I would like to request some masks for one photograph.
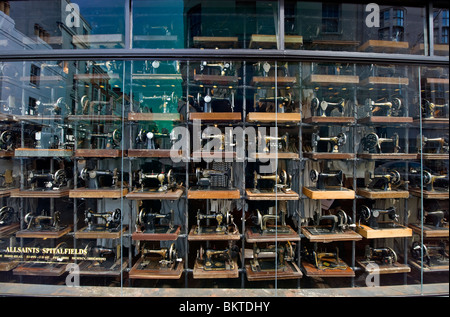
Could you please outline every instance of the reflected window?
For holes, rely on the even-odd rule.
[[[322,6],[322,32],[325,33],[338,33],[340,30],[340,13],[341,9],[340,4],[328,3],[324,3]]]
[[[449,18],[449,10],[447,9],[436,9],[434,12],[434,42],[438,44],[448,44]]]
[[[403,41],[404,37],[404,9],[396,8],[390,8],[381,12],[380,23],[381,28],[378,33],[379,40],[399,41]]]

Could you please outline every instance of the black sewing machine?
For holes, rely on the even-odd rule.
[[[396,186],[400,185],[402,180],[399,172],[395,170],[390,171],[382,174],[373,174],[367,170],[365,173],[365,185],[370,189],[377,189],[381,190],[386,191],[392,190],[392,186]]]
[[[317,133],[312,133],[312,137],[311,142],[313,148],[313,152],[317,152],[317,149],[319,142],[327,142],[331,145],[328,150],[328,152],[333,153],[338,153],[339,151],[339,147],[344,146],[342,145],[346,144],[347,137],[345,133],[340,133],[336,136],[328,137],[322,137]]]
[[[333,189],[342,189],[343,185],[343,170],[327,170],[321,173],[320,173],[313,168],[310,172],[310,180],[317,183],[316,188],[320,190]]]
[[[54,232],[59,231],[67,227],[65,226],[60,226],[60,211],[54,211],[53,216],[35,215],[32,211],[24,216],[24,221],[27,225],[26,229],[30,231],[49,232]]]
[[[419,170],[411,169],[408,178],[411,184],[411,187],[420,188],[422,183],[425,190],[430,192],[437,191],[442,191],[448,190],[449,183],[449,179],[447,174],[441,175],[435,175],[428,171],[423,171],[422,176]]]
[[[291,93],[286,93],[281,96],[274,96],[258,97],[255,94],[255,104],[256,108],[255,111],[262,112],[276,112],[281,113],[292,112],[293,104],[293,99]]]
[[[277,150],[275,151],[282,152],[286,152],[288,151],[289,141],[289,135],[290,134],[286,133],[282,136],[277,137],[269,135],[262,135],[258,130],[258,138],[257,136],[258,147],[259,151],[263,150],[263,153],[270,153],[272,148]]]
[[[391,266],[393,265],[397,262],[398,258],[396,253],[393,249],[389,247],[385,247],[373,248],[368,245],[366,245],[365,250],[365,258],[367,262],[373,262]]]
[[[7,206],[2,206],[4,207],[0,208],[0,226],[6,226],[11,224],[14,220],[14,214],[15,212],[13,207]]]
[[[429,138],[424,136],[423,135],[421,139],[419,134],[417,137],[417,143],[416,141],[418,153],[427,153],[444,154],[448,154],[449,152],[448,136],[441,137]]]
[[[291,233],[290,227],[286,225],[286,212],[284,209],[280,209],[278,214],[271,214],[267,213],[263,214],[259,209],[256,209],[256,215],[252,215],[252,222],[258,227],[253,227],[252,230],[256,231],[264,235],[267,234],[271,235],[278,234],[287,234]]]
[[[233,179],[232,165],[231,167],[225,170],[203,169],[197,167],[195,173],[197,181],[197,186],[201,189],[210,189],[219,188],[232,189]]]
[[[215,149],[217,150],[217,142],[221,143],[218,149],[221,151],[233,151],[236,145],[236,141],[232,129],[226,129],[225,133],[212,134],[205,132],[209,129],[207,128],[201,133],[202,147],[204,148],[206,144],[204,143],[213,142],[215,143],[209,144],[208,145],[210,149],[214,145]]]
[[[161,192],[165,192],[170,190],[174,191],[179,187],[173,175],[173,171],[171,169],[166,173],[145,173],[141,170],[137,171],[138,183],[140,187],[140,191],[145,192],[143,191],[156,192],[154,191]]]
[[[234,233],[239,232],[233,218],[232,214],[228,211],[224,212],[225,213],[219,212],[208,214],[202,214],[199,209],[196,216],[197,221],[197,225],[194,230],[194,234],[223,234]],[[216,222],[216,226],[212,226],[208,225],[202,226],[202,220],[210,221],[212,220]],[[233,228],[230,232],[230,226],[233,226]]]
[[[436,244],[423,244],[417,241],[414,241],[411,246],[411,254],[413,259],[419,263],[423,263],[423,265],[430,268],[442,266],[447,266],[448,268],[449,262],[448,249],[443,241]]]
[[[253,244],[253,257],[250,261],[250,266],[253,272],[257,272],[286,271],[288,265],[287,262],[294,260],[294,250],[292,245],[289,241],[285,243],[281,243],[268,245],[264,247],[258,247],[256,243]]]
[[[140,129],[136,137],[135,142],[136,147],[141,147],[145,149],[170,149],[174,141],[177,141],[172,138],[173,134],[168,132],[168,130],[164,128],[161,132],[153,131],[148,131],[144,129]]]
[[[141,270],[173,270],[177,264],[183,260],[178,256],[178,252],[175,246],[175,243],[172,243],[169,248],[165,247],[158,249],[149,248],[144,242],[140,250],[142,260],[139,264],[138,269]]]
[[[361,143],[363,151],[370,153],[383,153],[382,146],[383,143],[390,143],[391,145],[390,149],[391,149],[390,153],[399,153],[400,149],[399,142],[399,136],[397,133],[393,133],[392,138],[380,138],[377,134],[372,132],[366,135],[361,139]]]
[[[156,213],[152,213],[152,210],[148,211],[144,208],[141,208],[138,215],[136,219],[136,232],[143,233],[166,233],[171,232],[174,228],[174,212],[172,209],[169,213],[165,214]],[[165,224],[162,223],[165,222]]]
[[[400,227],[399,223],[398,225],[399,216],[396,211],[396,207],[392,207],[385,209],[370,208],[364,205],[363,205],[358,209],[359,220],[367,224],[370,228],[377,229],[390,229]],[[379,218],[383,215],[386,215],[390,221],[386,222],[379,222]]]
[[[218,250],[214,249],[204,249],[201,245],[197,253],[197,259],[202,266],[204,271],[215,271],[234,270],[236,265],[233,259],[237,256],[238,250],[236,250],[236,246]]]
[[[426,99],[422,99],[421,109],[423,118],[428,119],[440,118],[444,118],[448,116],[448,110],[449,106],[447,102],[447,104],[439,104],[433,103]]]
[[[91,101],[87,95],[83,95],[80,101],[81,110],[77,111],[83,115],[107,115],[112,114],[116,107],[116,105],[115,101],[113,97],[110,97],[109,100],[103,101]]]
[[[424,221],[423,226],[427,228],[428,229],[437,230],[445,228],[449,229],[448,228],[448,211],[440,210],[437,210],[433,211],[424,211],[423,215],[423,219]]]
[[[305,228],[313,235],[332,234],[342,233],[347,230],[355,226],[350,216],[348,216],[346,212],[341,209],[338,209],[335,214],[322,215],[320,216],[316,213],[314,216],[314,226],[309,226]]]
[[[341,97],[338,102],[331,102],[323,100],[321,101],[316,97],[311,100],[311,104],[312,114],[313,115],[324,117],[330,117],[333,111],[335,111],[339,112],[341,117],[343,115],[344,111],[345,100]]]
[[[369,116],[392,116],[397,117],[401,116],[403,111],[403,107],[401,99],[397,98],[393,98],[392,101],[380,102],[376,102],[369,98],[365,100],[365,110]]]
[[[66,171],[64,169],[60,169],[53,173],[46,173],[44,172],[40,173],[32,171],[28,172],[27,182],[31,190],[58,190],[67,187],[69,179],[68,179]]]
[[[85,183],[86,188],[91,189],[98,189],[105,188],[120,189],[120,181],[122,178],[121,172],[116,168],[112,170],[102,170],[83,168],[80,172],[80,177]]]
[[[90,209],[85,211],[85,221],[87,226],[84,231],[98,231],[119,232],[121,225],[121,211],[118,207],[115,210],[102,213],[97,213]],[[99,222],[98,219],[102,219]]]

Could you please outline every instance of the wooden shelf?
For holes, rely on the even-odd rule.
[[[177,152],[174,150],[174,153],[171,153],[172,149],[156,149],[152,150],[144,149],[129,149],[128,148],[126,157],[146,157],[151,158],[149,157],[160,158],[169,158],[173,157],[182,158],[184,153],[180,150]]]
[[[119,189],[88,189],[83,187],[81,188],[74,189],[69,191],[69,198],[87,198],[85,199],[92,198],[121,198],[127,195],[128,191],[128,189],[127,188]]]
[[[300,237],[298,233],[293,230],[290,226],[287,226],[290,233],[279,233],[275,234],[267,233],[261,233],[259,227],[251,227],[246,229],[245,238],[246,236],[246,242],[252,243],[265,242],[272,242],[276,241],[280,242],[295,241],[300,241]]]
[[[388,264],[377,262],[369,261],[362,259],[356,260],[356,261],[365,271],[366,272],[372,274],[385,274],[404,273],[408,273],[412,270],[411,269],[407,264],[402,264],[398,262],[396,262],[390,265]],[[373,263],[377,264],[376,265],[377,270],[374,270],[374,266],[368,266]]]
[[[128,113],[128,121],[168,121],[179,122],[183,121],[183,118],[181,114],[177,113],[139,113],[132,112]]]
[[[416,153],[410,153],[412,154],[406,153],[358,153],[357,156],[359,158],[373,160],[414,160],[418,157]]]
[[[173,241],[177,239],[181,230],[181,227],[177,225],[172,228],[168,226],[156,226],[155,231],[154,233],[140,232],[135,231],[132,235],[132,240],[147,241]]]
[[[356,233],[357,232],[365,238],[367,239],[390,238],[408,237],[412,237],[412,229],[399,225],[395,228],[374,229],[362,224],[358,224],[356,229]],[[380,225],[391,223],[389,222],[379,222]]]
[[[412,259],[408,259],[408,262],[411,266],[412,267],[419,271],[422,271],[423,268],[423,270],[424,273],[435,272],[448,272],[449,270],[449,265],[444,265],[428,266],[425,262],[422,268],[420,261],[419,261]]]
[[[60,238],[65,235],[71,231],[71,227],[67,225],[67,227],[61,229],[57,231],[36,231],[25,229],[16,232],[16,237],[25,238],[34,238],[51,239],[55,239]]]
[[[303,188],[302,192],[308,197],[312,199],[354,199],[355,197],[355,192],[352,190],[346,188],[342,188],[330,189],[321,190],[311,187],[303,187]]]
[[[449,154],[431,153],[423,153],[422,155],[419,152],[417,155],[417,159],[421,159],[421,155],[423,157],[424,160],[449,160]]]
[[[405,85],[405,86],[409,85],[409,78],[399,77],[368,77],[361,80],[361,84],[362,86],[371,85]]]
[[[356,121],[354,117],[337,117],[330,116],[326,117],[320,116],[310,116],[312,117],[303,118],[303,122],[311,124],[311,123],[318,124],[322,124],[320,123],[327,124],[351,124],[355,122]]]
[[[75,156],[78,157],[84,157],[105,158],[118,158],[122,157],[127,156],[127,152],[125,151],[120,150],[116,149],[78,149],[76,150],[75,151]]]
[[[405,51],[409,49],[409,43],[407,42],[402,42],[382,40],[368,40],[359,47],[357,50],[361,52],[366,51],[382,53],[405,53]]]
[[[381,199],[400,198],[409,198],[409,191],[403,190],[382,190],[363,188],[359,188],[356,190],[356,194],[370,199]]]
[[[70,157],[74,154],[72,150],[64,149],[45,149],[23,148],[16,148],[14,154],[15,157]]]
[[[69,189],[51,190],[36,190],[27,189],[23,190],[19,190],[11,191],[10,197],[34,198],[58,198],[65,197],[69,196],[70,191]]]
[[[193,121],[194,120],[209,121],[220,122],[225,121],[223,122],[236,121],[241,121],[242,119],[242,114],[239,112],[213,112],[209,113],[201,112],[190,112],[189,115],[189,120]]]
[[[254,281],[275,280],[273,279],[281,280],[294,279],[301,278],[303,275],[296,263],[291,262],[287,262],[285,267],[277,270],[269,271],[270,270],[257,272],[253,271],[250,264],[245,265],[245,270],[248,281]]]
[[[122,117],[117,115],[69,115],[68,118],[69,121],[80,121],[99,122],[113,122],[122,121]]]
[[[76,239],[116,239],[121,237],[123,233],[127,231],[128,230],[128,226],[122,226],[124,227],[120,230],[116,232],[112,232],[105,230],[106,231],[96,230],[89,230],[88,227],[85,227],[77,231],[76,231],[74,235]]]
[[[18,221],[17,223],[13,223],[8,225],[4,225],[0,226],[0,238],[3,239],[8,238],[15,233],[20,229],[20,225]]]
[[[194,47],[201,48],[212,48],[217,49],[222,48],[220,49],[233,48],[237,48],[238,42],[238,37],[226,37],[204,36],[194,36],[193,39]]]
[[[222,241],[224,240],[229,241],[231,240],[236,241],[240,240],[240,232],[234,233],[231,230],[231,227],[228,232],[224,233],[217,233],[213,232],[207,233],[200,233],[202,234],[195,233],[197,227],[196,225],[191,228],[191,229],[188,236],[188,241]]]
[[[426,199],[449,199],[449,191],[444,189],[438,191],[435,187],[435,190],[431,191],[423,190],[423,198]],[[421,197],[421,189],[419,188],[410,188],[409,191],[413,196],[417,197]]]
[[[423,233],[423,237],[426,238],[448,238],[449,236],[449,227],[444,227],[436,228],[433,226],[424,224],[423,231],[419,224],[408,224],[408,226],[412,229],[414,233],[421,234]]]
[[[327,75],[315,74],[311,74],[306,78],[306,82],[310,84],[332,85],[336,84],[340,85],[347,84],[359,84],[359,76],[345,75]]]
[[[277,48],[277,39],[276,35],[252,34],[249,45],[249,49],[270,49]],[[303,36],[297,35],[285,35],[285,42],[284,44],[286,49],[300,49],[303,44]]]
[[[3,158],[9,158],[13,157],[15,153],[13,152],[15,151],[12,151],[0,150],[0,157]]]
[[[153,260],[149,257],[140,257],[134,265],[129,272],[128,277],[131,279],[179,279],[183,273],[184,261],[182,260],[176,262],[174,268],[162,268],[158,265],[159,259]],[[144,261],[151,261],[146,267],[150,268],[141,268]]]
[[[57,277],[62,275],[66,272],[67,263],[58,264],[52,263],[47,264],[38,262],[30,262],[28,263],[23,263],[16,267],[13,271],[13,275],[34,276],[40,276]]]
[[[230,85],[236,84],[240,81],[238,76],[228,76],[214,75],[194,74],[194,78],[193,78],[195,82],[199,82],[206,85],[225,85],[229,86]]]
[[[99,265],[93,265],[93,261],[83,261],[79,263],[79,274],[83,276],[100,276],[119,277],[123,271],[127,268],[128,264],[128,259],[118,259],[112,263],[104,261]]]
[[[342,232],[328,233],[324,233],[320,230],[319,232],[317,229],[322,229],[327,227],[321,226],[308,226],[303,228],[302,226],[301,231],[307,239],[311,242],[316,242],[327,243],[335,241],[357,241],[362,240],[362,236],[356,232],[352,230],[346,230]]]
[[[169,190],[171,191],[165,191],[161,192],[157,191],[145,191],[135,190],[127,194],[126,193],[126,198],[132,200],[177,200],[182,196],[184,191],[181,189],[176,189],[175,191]]]
[[[278,123],[296,123],[301,122],[301,117],[300,113],[271,113],[253,112],[249,112],[247,115],[247,121],[250,122],[273,123],[277,122]]]
[[[278,87],[278,88],[282,88],[296,84],[297,81],[296,77],[286,77],[278,76],[275,81],[275,77],[274,77],[253,76],[250,84],[253,86],[270,87],[271,87],[275,86],[275,82]]]
[[[299,195],[295,191],[283,192],[274,193],[270,192],[254,192],[253,189],[246,189],[246,199],[251,200],[271,200],[269,201],[276,200],[297,200],[299,199]]]
[[[306,152],[302,154],[304,157],[316,160],[324,159],[327,160],[327,159],[332,160],[344,160],[353,159],[357,156],[353,153],[340,153],[320,152]]]
[[[412,123],[414,118],[410,117],[404,117],[384,116],[368,116],[366,117],[357,119],[357,123],[368,124],[401,124]]]
[[[238,189],[231,190],[224,189],[226,190],[213,190],[193,189],[189,189],[188,192],[188,199],[238,199],[240,198],[240,194]]]
[[[202,263],[197,259],[194,266],[193,273],[193,278],[196,279],[206,279],[229,278],[238,278],[239,276],[238,266],[237,263],[237,259],[232,260],[234,264],[232,269],[228,270],[204,270],[204,267]]]
[[[340,259],[339,259],[342,263],[346,265],[346,269],[320,269],[316,268],[313,264],[305,261],[302,261],[302,266],[305,272],[305,275],[309,277],[353,277],[355,276],[355,272]]]
[[[248,156],[249,158],[254,159],[299,159],[299,155],[298,153],[288,152],[278,152],[276,153],[249,153]]]

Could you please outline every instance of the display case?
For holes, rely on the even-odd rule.
[[[80,286],[99,286],[173,289],[324,289],[368,287],[366,277],[381,275],[380,285],[407,285],[448,284],[448,219],[449,119],[448,41],[448,9],[432,3],[403,6],[397,2],[371,7],[362,4],[309,1],[114,1],[105,5],[105,18],[94,24],[93,14],[101,9],[96,3],[75,5],[67,1],[55,1],[49,19],[61,12],[65,26],[46,35],[50,26],[41,13],[36,12],[37,33],[28,30],[18,9],[35,9],[36,1],[1,2],[0,23],[0,42],[5,54],[0,59],[0,283],[60,285],[76,274]]]

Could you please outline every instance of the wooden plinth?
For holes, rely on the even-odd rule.
[[[202,84],[209,85],[230,85],[237,84],[239,80],[239,76],[228,76],[200,74],[195,74],[194,77],[194,81]]]
[[[408,228],[409,226],[413,231],[414,232],[418,234],[422,234],[423,232],[423,237],[426,238],[448,238],[449,236],[449,227],[444,227],[436,228],[433,226],[424,224],[423,229],[422,231],[421,225],[417,224],[408,224]]]
[[[256,272],[252,270],[250,264],[245,265],[246,274],[248,281],[255,281],[272,280],[276,279],[279,280],[294,279],[301,278],[303,275],[298,267],[295,263],[291,262],[287,262],[284,269],[280,269],[276,271],[264,271]]]
[[[366,198],[375,199],[380,199],[399,198],[409,198],[409,191],[399,190],[382,190],[363,188],[359,188],[356,190],[356,194],[362,196]]]
[[[286,86],[290,86],[296,83],[296,77],[284,77],[278,76],[275,81],[275,77],[272,77],[254,76],[251,81],[251,85],[254,86],[260,86],[271,87],[275,85],[275,82],[279,88],[283,88]]]
[[[6,188],[4,189],[0,189],[0,198],[3,197],[8,197],[10,196],[12,192],[20,190],[16,188]]]
[[[374,160],[413,160],[417,158],[417,154],[411,153],[413,154],[401,153],[358,153],[357,156],[358,158]]]
[[[71,231],[71,227],[69,226],[64,228],[57,231],[34,231],[26,229],[21,230],[16,232],[16,237],[23,238],[33,238],[52,239],[56,239],[61,237],[65,235]]]
[[[249,112],[247,115],[247,121],[250,122],[273,123],[277,122],[278,123],[292,123],[299,122],[301,121],[301,117],[300,113],[269,113],[253,112]]]
[[[241,121],[242,119],[242,114],[237,112],[216,112],[212,113],[196,112],[192,112],[190,113],[189,114],[189,120],[193,121],[194,120],[211,121],[218,122],[222,121],[226,122],[233,121]]]
[[[17,148],[14,153],[15,158],[16,157],[70,157],[74,154],[72,150],[64,149],[45,149],[23,148]]]
[[[139,232],[137,231],[132,234],[132,240],[149,241],[173,241],[177,239],[180,232],[181,228],[180,226],[173,226],[175,227],[171,228],[168,226],[156,226],[155,233]]]
[[[268,192],[258,191],[256,192],[255,193],[253,189],[246,189],[246,199],[251,200],[297,200],[299,199],[299,195],[295,191],[283,192],[276,192],[278,193]]]
[[[2,259],[0,262],[0,272],[5,272],[10,271],[19,265],[20,262],[16,260],[8,260]]]
[[[173,157],[182,158],[183,154],[181,150],[175,151],[176,150],[166,149],[157,149],[153,150],[143,149],[128,149],[127,152],[127,156],[130,157],[146,157],[165,158],[169,158]]]
[[[63,264],[51,263],[30,262],[31,263],[24,263],[16,267],[13,271],[13,275],[36,276],[47,276],[51,277],[51,276],[55,277],[63,275],[66,271],[67,263]]]
[[[229,230],[227,232],[223,233],[217,233],[213,232],[207,233],[200,233],[202,234],[195,233],[197,227],[196,225],[191,228],[191,229],[188,236],[188,241],[220,241],[227,240],[225,241],[232,240],[236,241],[240,240],[240,236],[239,232],[235,233],[231,231],[232,227],[230,226]]]
[[[194,46],[200,48],[236,48],[238,43],[238,37],[225,37],[205,36],[194,36],[193,39]]]
[[[420,122],[424,125],[449,125],[449,118],[422,118],[422,120],[418,119],[420,118],[415,118],[417,119],[414,119],[414,123],[415,123],[419,124]]]
[[[100,265],[96,264],[95,261],[82,261],[79,265],[79,274],[85,276],[104,276],[115,277],[120,276],[122,271],[126,268],[128,264],[128,260],[119,258],[114,263],[110,263],[106,264],[103,260]]]
[[[20,229],[20,225],[17,221],[17,223],[13,223],[8,225],[0,226],[0,238],[5,239],[3,238],[8,238]]]
[[[234,266],[232,269],[228,270],[205,270],[203,264],[198,260],[195,261],[195,263],[193,271],[193,278],[196,279],[205,279],[228,278],[238,278],[239,276],[238,266],[237,263],[237,259],[233,259]]]
[[[409,43],[407,42],[402,41],[400,42],[396,41],[378,40],[368,40],[368,41],[362,44],[358,49],[358,51],[362,52],[363,51],[368,51],[382,53],[398,53],[405,52],[405,50],[409,49]]]
[[[77,149],[75,152],[75,156],[78,157],[88,157],[109,158],[119,158],[125,156],[126,156],[126,151],[119,150],[115,149]]]
[[[181,197],[183,193],[183,189],[176,189],[175,191],[169,190],[171,191],[165,191],[161,192],[155,191],[144,191],[136,190],[126,194],[126,198],[132,200],[177,200]]]
[[[353,277],[355,276],[355,272],[348,266],[347,265],[345,269],[319,269],[309,262],[303,261],[302,266],[305,272],[305,275],[309,277]],[[344,264],[346,263],[343,263],[341,259],[340,261]]]
[[[296,241],[300,241],[300,237],[291,227],[287,225],[289,233],[279,233],[275,235],[275,233],[263,233],[256,227],[247,228],[245,236],[246,238],[246,242],[252,243],[265,242],[274,242],[275,240],[279,242]],[[272,226],[267,226],[270,228],[275,228]]]
[[[430,266],[425,263],[423,265],[423,271],[424,273],[435,272],[444,272],[449,271],[449,265],[440,265]],[[420,271],[422,270],[422,266],[420,262],[420,261],[413,259],[409,259],[408,261],[409,265],[415,269]]]
[[[188,192],[188,199],[238,199],[240,198],[240,194],[238,189],[232,190],[211,190],[193,189],[189,189]]]
[[[432,191],[423,190],[423,198],[426,199],[449,199],[449,191],[441,190],[436,190],[436,189]],[[419,188],[413,188],[409,189],[409,191],[412,195],[417,197],[421,197],[421,189]]]
[[[182,83],[183,79],[181,74],[143,74],[133,73],[132,76],[133,80],[142,80],[146,82],[151,81],[153,85],[154,84],[163,84],[161,85],[169,84],[173,84],[177,82]]]
[[[231,159],[236,158],[236,152],[226,151],[217,151],[209,152],[204,150],[202,151],[196,151],[192,152],[192,156],[194,159],[198,159],[202,158],[207,159],[220,159],[221,162],[223,158],[224,159]]]
[[[63,119],[61,115],[15,115],[11,118],[16,121],[21,121],[38,123],[45,122],[61,122]],[[43,76],[39,76],[40,79]]]
[[[128,191],[129,190],[125,188],[121,189],[95,189],[77,188],[79,189],[74,189],[69,191],[69,197],[72,198],[121,198],[127,195]]]
[[[299,159],[299,155],[298,153],[288,152],[278,152],[276,153],[250,153],[248,154],[249,158],[256,159]]]
[[[69,115],[68,118],[69,121],[75,121],[79,122],[79,121],[100,122],[111,122],[122,121],[122,120],[121,116],[115,115]]]
[[[355,191],[345,188],[339,188],[333,189],[333,188],[321,190],[311,187],[303,187],[303,188],[302,192],[308,197],[312,199],[354,199],[355,197]]]
[[[412,270],[411,269],[407,264],[402,264],[398,262],[396,262],[390,265],[388,264],[370,261],[364,260],[358,260],[357,258],[356,262],[365,270],[365,272],[373,274],[385,274],[404,273],[408,273]],[[373,263],[377,265],[377,269],[375,271],[374,266],[369,265]]]
[[[249,47],[251,49],[266,49],[277,48],[277,39],[276,35],[252,34],[251,37]],[[284,44],[286,49],[300,49],[303,44],[303,36],[297,35],[285,35],[285,42]]]
[[[387,238],[412,237],[412,229],[400,225],[396,225],[396,228],[392,228],[374,229],[368,226],[362,224],[358,224],[356,228],[356,232],[363,236],[364,238],[369,239]],[[380,225],[391,223],[389,222],[379,222]]]
[[[11,197],[33,198],[57,198],[66,197],[69,195],[70,191],[69,189],[51,190],[35,190],[27,189],[29,190],[23,189],[25,190],[20,190],[12,191],[10,194]]]
[[[350,124],[355,122],[357,120],[353,117],[341,117],[335,116],[337,117],[328,116],[330,117],[316,116],[313,116],[305,118],[303,120],[304,123],[314,123],[321,124],[319,123],[328,124],[328,123],[335,124]]]
[[[366,124],[401,124],[412,123],[414,118],[410,117],[404,117],[384,116],[368,116],[366,117],[357,119],[357,123]]]
[[[337,84],[341,85],[344,84],[359,84],[359,76],[345,75],[327,75],[315,74],[311,74],[310,76],[306,78],[307,83],[316,84],[328,85]]]
[[[102,231],[92,231],[87,228],[89,227],[85,227],[77,231],[76,231],[74,235],[76,239],[115,239],[120,238],[122,234],[128,230],[128,226],[122,226],[124,227],[120,230],[116,232]]]
[[[318,152],[306,152],[302,154],[304,157],[316,160],[320,159],[341,160],[354,159],[356,154],[352,153],[338,153]]]
[[[128,115],[128,120],[131,121],[172,121],[177,122],[182,121],[183,118],[181,114],[177,113],[140,113],[130,112]]]
[[[174,268],[161,268],[151,269],[141,268],[142,262],[149,260],[146,258],[140,257],[130,271],[129,276],[130,279],[179,279],[183,272],[183,264],[184,264],[183,260],[176,263]],[[153,260],[157,262],[159,260]]]
[[[421,155],[422,156],[424,160],[449,160],[449,154],[431,153],[426,153],[420,154],[421,153],[417,154],[417,159],[421,159]]]
[[[316,233],[318,228],[326,228],[323,226],[311,226],[307,227],[301,227],[301,231],[308,240],[312,242],[319,242],[326,243],[336,241],[357,241],[362,240],[362,236],[356,232],[352,230],[346,230],[342,232],[328,233]]]
[[[13,157],[14,155],[14,151],[10,151],[0,150],[0,157],[4,158]]]

